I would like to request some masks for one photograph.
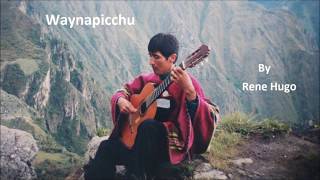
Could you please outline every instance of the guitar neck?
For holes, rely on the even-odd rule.
[[[161,94],[162,94],[171,83],[172,82],[171,79],[171,75],[169,74],[163,81],[153,92],[146,100],[147,109]],[[183,62],[179,64],[179,68],[180,67],[184,70],[186,69],[184,65],[184,62]]]
[[[192,68],[193,67],[202,61],[203,61],[204,58],[208,57],[210,51],[207,45],[201,45],[200,48],[199,48],[186,58],[186,60],[179,64],[179,68],[180,67],[184,70],[188,68]],[[148,96],[144,104],[146,107],[147,108],[160,96],[171,83],[170,73],[165,79],[153,92],[150,96]]]

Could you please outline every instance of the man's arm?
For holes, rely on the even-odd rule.
[[[144,85],[143,76],[139,76],[134,79],[134,80],[130,82],[125,84],[123,88],[117,91],[116,92],[112,97],[111,102],[111,110],[113,123],[116,124],[118,119],[118,116],[122,113],[134,112],[135,109],[134,108],[129,101],[131,95],[136,94],[140,92]]]

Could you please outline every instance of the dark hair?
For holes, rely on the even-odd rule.
[[[177,58],[178,57],[179,45],[179,43],[175,36],[174,36],[170,34],[158,33],[160,34],[157,34],[151,38],[149,43],[148,46],[148,51],[152,53],[159,51],[161,52],[161,54],[167,58],[171,55],[175,53],[177,54]]]

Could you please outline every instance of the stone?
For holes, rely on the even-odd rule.
[[[242,166],[246,164],[252,164],[253,162],[254,161],[250,158],[239,158],[241,159],[231,160],[232,163],[238,166]]]
[[[36,179],[37,177],[34,169],[31,164],[31,163],[35,156],[38,151],[38,147],[35,140],[31,134],[27,132],[21,130],[15,129],[11,129],[1,125],[1,166],[0,164],[1,170],[0,179]]]
[[[224,172],[214,169],[211,170],[206,172],[196,172],[193,177],[193,179],[198,180],[202,180],[206,179],[211,180],[211,179],[222,180],[228,179],[228,178],[224,173]]]
[[[228,178],[225,174],[224,172],[215,169],[210,165],[212,164],[206,163],[202,163],[196,167],[194,172],[193,179],[205,179],[212,180],[210,179],[224,180]]]
[[[116,173],[123,176],[125,175],[126,170],[124,165],[116,165]]]
[[[211,164],[207,163],[203,163],[199,164],[196,168],[195,171],[201,172],[210,171],[212,168]]]
[[[238,169],[237,168],[237,172],[242,175],[245,176],[247,176],[247,174],[244,170]]]
[[[96,136],[92,138],[88,144],[88,149],[85,154],[85,164],[87,164],[88,163],[90,158],[93,159],[95,157],[96,151],[97,151],[99,146],[101,142],[108,139],[110,137],[108,136],[104,136],[102,137]]]

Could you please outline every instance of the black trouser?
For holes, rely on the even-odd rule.
[[[120,141],[119,139],[109,139],[101,142],[94,159],[90,160],[89,164],[85,168],[85,179],[113,179],[115,174],[115,165],[122,164],[126,166],[128,174],[130,174],[142,180],[147,174],[147,177],[152,177],[154,174],[158,166],[163,162],[168,162],[169,160],[168,156],[167,137],[167,133],[164,125],[160,122],[153,120],[146,120],[139,126],[134,146],[131,150],[127,149]]]

